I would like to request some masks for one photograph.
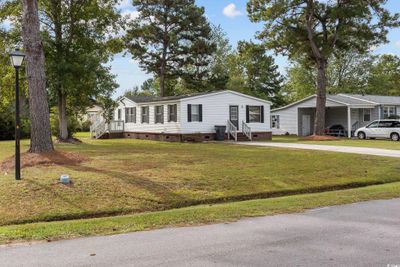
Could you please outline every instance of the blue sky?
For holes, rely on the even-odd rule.
[[[221,25],[230,40],[231,44],[235,47],[239,40],[246,40],[255,39],[255,33],[263,28],[261,24],[255,24],[250,22],[246,14],[246,0],[196,0],[197,4],[205,7],[205,12],[211,23],[217,25]],[[140,70],[138,65],[128,54],[125,58],[120,55],[116,55],[113,62],[111,64],[113,73],[117,75],[117,81],[120,86],[115,95],[116,96],[122,95],[124,91],[131,88],[136,85],[141,85],[147,79],[152,76]],[[374,51],[379,54],[388,53],[400,55],[400,29],[395,29],[390,31],[388,36],[390,43],[383,45]],[[386,7],[393,12],[400,12],[400,0],[389,0]],[[124,0],[120,7],[123,13],[135,13],[130,4],[131,0]],[[281,72],[285,72],[288,63],[284,57],[277,56],[275,61],[279,66]]]

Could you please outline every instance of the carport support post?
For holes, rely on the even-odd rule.
[[[351,109],[349,105],[347,108],[347,117],[348,127],[347,125],[348,131],[348,138],[351,138],[352,137],[352,133],[351,130],[352,132],[351,116]]]

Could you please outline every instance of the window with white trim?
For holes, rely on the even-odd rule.
[[[198,105],[192,104],[191,107],[191,121],[194,122],[199,122],[200,120],[200,105]]]
[[[279,129],[280,127],[280,116],[278,115],[272,115],[271,118],[271,128]]]
[[[125,108],[125,123],[136,123],[136,107],[131,107],[129,108]]]
[[[396,110],[395,106],[385,106],[383,107],[384,119],[386,119],[396,116]]]
[[[252,123],[260,123],[261,121],[261,106],[249,106],[249,122]]]
[[[364,122],[368,122],[371,121],[371,109],[363,109],[363,120]]]
[[[177,122],[177,104],[171,104],[173,105],[168,105],[168,122]]]
[[[149,107],[147,106],[143,107],[141,109],[141,123],[149,123]]]
[[[164,122],[164,106],[162,105],[158,105],[160,106],[155,106],[155,123],[159,123],[163,124]]]

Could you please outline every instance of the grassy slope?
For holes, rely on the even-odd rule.
[[[396,142],[389,140],[364,140],[352,139],[342,138],[336,141],[309,141],[299,140],[299,137],[295,136],[273,136],[273,142],[297,143],[311,144],[326,145],[351,146],[360,147],[367,147],[376,148],[389,149],[400,150],[400,142]]]
[[[340,186],[373,184],[400,181],[398,160],[394,159],[357,155],[323,152],[232,146],[221,144],[192,144],[170,143],[121,139],[92,141],[87,139],[83,145],[58,145],[56,149],[79,152],[87,156],[91,159],[80,166],[48,167],[33,167],[22,170],[23,182],[14,182],[12,173],[0,175],[0,225],[49,220],[66,219],[163,210],[203,203],[212,203],[242,199],[260,198],[280,194],[292,194],[309,191],[324,190]],[[13,154],[13,142],[0,142],[0,160]],[[58,184],[58,177],[67,172],[74,181],[74,187],[66,187]],[[27,141],[23,141],[24,147],[27,148]]]
[[[153,229],[171,226],[196,225],[208,223],[213,223],[233,221],[243,217],[270,215],[281,213],[286,213],[299,212],[306,209],[329,205],[336,205],[374,199],[380,199],[398,197],[400,196],[400,183],[395,183],[354,189],[320,193],[300,195],[268,199],[254,200],[213,205],[204,205],[158,212],[104,218],[31,224],[0,227],[0,244],[4,243],[13,242],[35,240],[51,240],[71,238],[84,236],[113,234]]]

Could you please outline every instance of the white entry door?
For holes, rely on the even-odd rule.
[[[303,136],[307,136],[311,135],[311,116],[309,115],[302,115],[302,134]]]

